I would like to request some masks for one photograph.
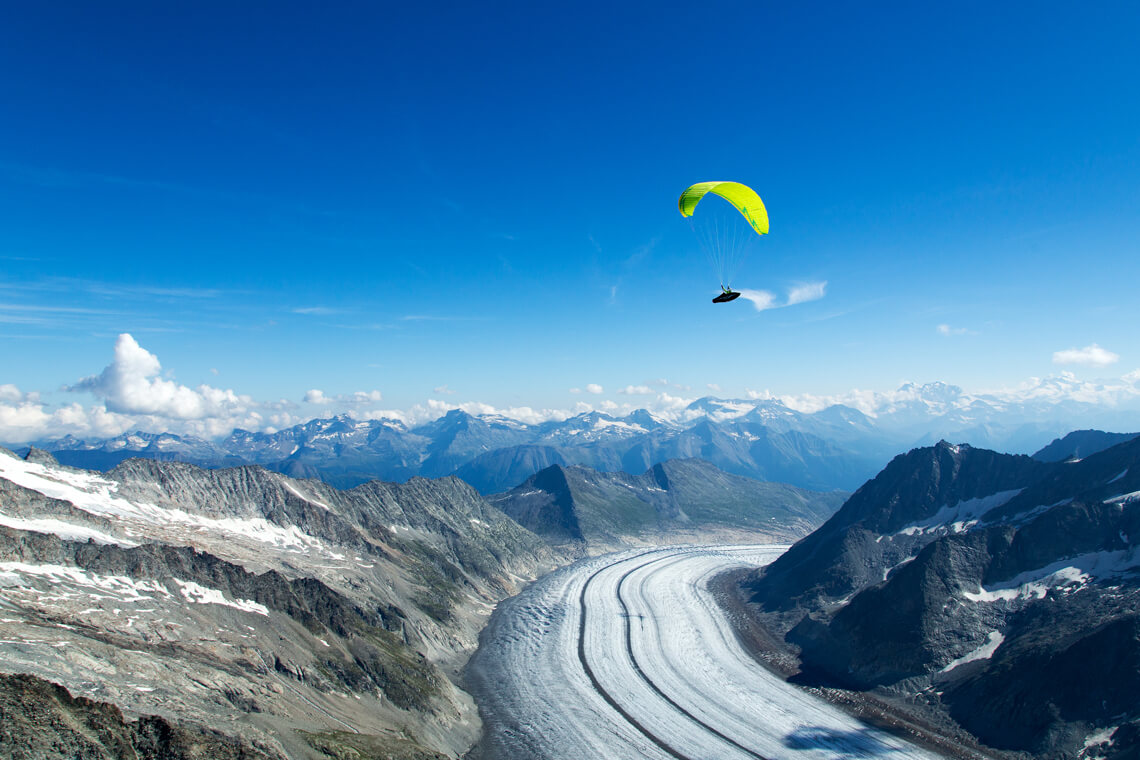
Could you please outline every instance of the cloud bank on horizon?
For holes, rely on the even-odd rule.
[[[251,396],[202,384],[192,388],[163,375],[161,361],[125,332],[115,342],[112,360],[100,373],[83,378],[64,390],[92,395],[97,403],[86,405],[76,402],[51,406],[38,391],[23,391],[13,384],[0,384],[0,442],[22,444],[66,436],[112,437],[129,431],[166,432],[212,438],[223,437],[236,428],[269,433],[322,416],[345,413],[359,420],[392,419],[412,426],[433,420],[457,408],[474,415],[501,415],[529,424],[560,420],[596,410],[620,417],[642,408],[670,421],[683,422],[702,414],[689,408],[698,397],[689,395],[690,388],[659,380],[651,384],[627,385],[613,392],[625,401],[606,398],[603,386],[594,382],[570,391],[595,397],[591,402],[580,401],[567,408],[498,407],[479,401],[452,403],[435,397],[405,409],[382,409],[383,395],[379,389],[330,395],[319,389],[308,389],[298,400],[257,401]],[[776,395],[767,391],[747,390],[744,397],[750,401],[775,401],[802,413],[814,413],[834,405],[846,405],[874,418],[914,401],[928,402],[933,386],[948,408],[981,396],[1006,401],[1036,401],[1047,405],[1070,401],[1112,407],[1134,403],[1140,409],[1140,372],[1139,368],[1112,380],[1082,381],[1068,372],[1046,378],[1030,378],[1016,387],[968,393],[940,382],[926,387],[908,383],[892,391],[854,390],[832,395]],[[1104,366],[1118,362],[1119,355],[1093,344],[1084,348],[1056,351],[1054,362]],[[706,387],[719,391],[715,382]]]
[[[1083,348],[1071,348],[1066,350],[1058,351],[1053,354],[1053,363],[1061,365],[1075,364],[1102,367],[1111,365],[1119,361],[1119,355],[1103,348],[1094,343]]]

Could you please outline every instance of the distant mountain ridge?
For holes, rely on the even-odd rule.
[[[1139,433],[1112,433],[1096,430],[1077,430],[1069,433],[1062,438],[1056,439],[1032,455],[1034,459],[1049,462],[1057,462],[1083,458],[1137,437]]]
[[[1027,752],[1039,758],[1074,757],[1094,750],[1097,757],[1133,757],[1140,746],[1140,438],[1133,438],[1076,460],[1048,461],[942,442],[895,457],[880,474],[856,491],[833,517],[745,584],[763,619],[800,649],[806,682],[834,683],[859,690],[876,689],[947,715],[992,748]],[[1077,435],[1059,448],[1105,441],[1105,436]]]
[[[218,442],[167,433],[129,433],[109,439],[82,440],[71,437],[36,443],[67,465],[105,470],[130,457],[185,461],[211,468],[253,463],[295,477],[319,478],[339,487],[351,487],[370,480],[403,481],[415,476],[459,475],[486,495],[511,488],[550,464],[588,466],[601,471],[637,473],[668,459],[701,458],[735,474],[817,490],[855,489],[895,454],[945,438],[1005,451],[1030,453],[1074,428],[1067,420],[1083,418],[1140,429],[1140,413],[1072,401],[1078,383],[1061,378],[1039,386],[1023,398],[971,395],[945,383],[909,384],[860,408],[831,403],[811,412],[797,411],[778,399],[698,399],[666,419],[641,408],[621,418],[595,411],[557,421],[529,424],[497,414],[471,415],[458,409],[414,428],[396,419],[358,420],[346,415],[311,421],[272,433],[237,430]]]
[[[749,405],[750,412],[727,416],[727,402],[706,401],[698,408],[714,411],[689,426],[666,422],[641,409],[621,419],[593,411],[559,422],[529,425],[497,415],[473,416],[457,409],[432,422],[410,429],[395,420],[358,421],[346,416],[311,421],[273,434],[236,430],[218,443],[188,436],[129,433],[108,440],[84,441],[68,437],[38,445],[70,466],[106,469],[130,457],[185,461],[209,467],[255,464],[296,477],[315,477],[342,488],[373,480],[402,481],[414,476],[435,477],[456,474],[487,494],[510,488],[550,464],[589,466],[598,470],[640,472],[667,459],[700,457],[736,474],[824,490],[859,481],[875,468],[876,454],[853,444],[867,444],[865,437],[851,436],[851,420],[833,421],[830,415],[806,416],[768,403]],[[885,442],[875,439],[873,451],[884,451]]]

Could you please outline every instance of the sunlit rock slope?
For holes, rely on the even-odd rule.
[[[42,732],[57,730],[59,751],[28,756],[63,758],[93,736],[112,757],[120,746],[160,746],[164,757],[320,757],[365,756],[422,757],[455,756],[477,739],[480,724],[471,699],[453,682],[493,605],[553,563],[542,542],[484,501],[470,486],[455,478],[411,480],[401,485],[373,482],[345,491],[253,467],[211,470],[176,462],[129,459],[105,475],[63,467],[35,449],[24,460],[0,449],[0,672],[24,676],[0,680],[5,735],[20,736],[22,714],[42,717]],[[182,746],[207,747],[198,754],[182,752]],[[89,723],[102,729],[73,730]]]

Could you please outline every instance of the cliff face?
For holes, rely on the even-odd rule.
[[[806,679],[828,681],[857,689],[916,694],[994,748],[1028,751],[1042,757],[1075,756],[1083,747],[1110,741],[1100,754],[1134,753],[1140,712],[1138,616],[1140,587],[1140,441],[1131,440],[1078,461],[1044,462],[943,444],[902,455],[856,493],[832,519],[747,583],[764,618],[785,631],[787,640],[800,648]]]
[[[130,459],[105,475],[62,467],[38,453],[24,461],[0,450],[0,594],[5,608],[0,620],[0,669],[56,682],[72,696],[124,712],[122,741],[139,741],[139,715],[189,732],[208,731],[266,756],[323,757],[363,744],[408,757],[461,752],[477,737],[479,723],[472,701],[452,682],[493,605],[553,563],[543,542],[490,506],[462,481],[413,479],[403,484],[368,483],[346,492],[253,467],[211,471],[176,462]]]

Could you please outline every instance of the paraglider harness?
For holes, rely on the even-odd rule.
[[[723,292],[712,300],[713,303],[725,303],[733,300],[737,298],[741,295],[739,292],[734,291],[729,287],[722,286],[721,286]]]

